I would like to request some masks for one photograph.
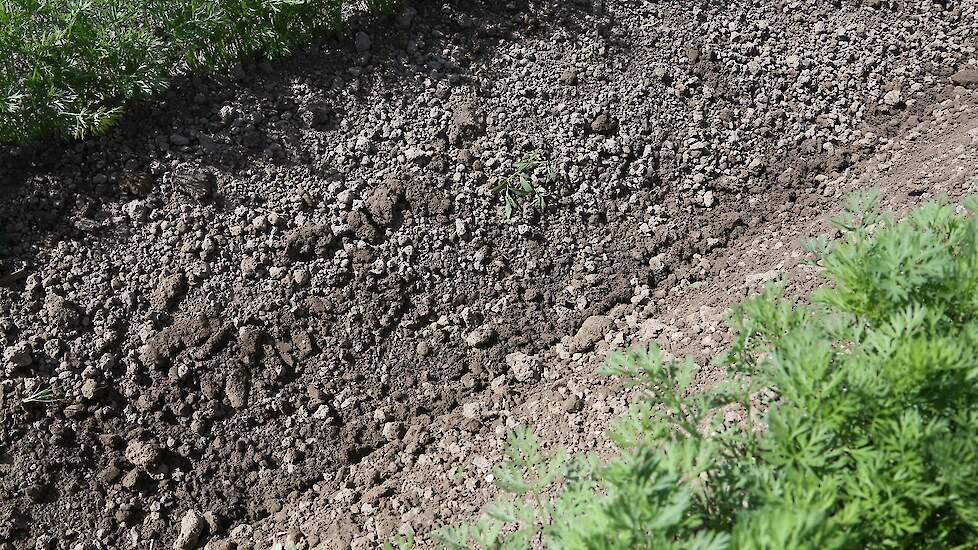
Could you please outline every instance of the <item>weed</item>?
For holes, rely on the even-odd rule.
[[[54,386],[50,386],[39,389],[23,399],[21,404],[42,403],[53,403],[61,400],[61,399],[56,392]]]
[[[542,164],[538,153],[533,152],[514,164],[514,173],[500,181],[492,188],[492,192],[503,199],[506,218],[511,218],[515,211],[525,212],[527,206],[541,212],[545,211],[550,194],[547,187],[556,181],[556,173],[549,167],[541,180],[534,181],[533,175]]]

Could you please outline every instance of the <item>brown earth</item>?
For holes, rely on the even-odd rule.
[[[7,149],[0,158],[0,223],[7,243],[0,253],[0,331],[4,376],[0,385],[0,542],[6,548],[262,548],[287,537],[313,548],[371,548],[410,528],[424,545],[429,528],[473,516],[493,493],[487,475],[508,429],[530,423],[551,444],[607,452],[606,421],[623,412],[631,396],[593,372],[608,349],[656,340],[672,353],[706,359],[724,346],[723,310],[781,273],[793,277],[788,292],[798,296],[817,282],[817,274],[800,266],[799,237],[825,230],[824,219],[850,190],[880,186],[888,206],[905,207],[936,193],[961,194],[975,177],[976,12],[974,4],[808,3],[692,7],[646,2],[426,2],[384,21],[352,20],[349,35],[279,62],[246,65],[228,79],[194,79],[130,115],[107,136],[74,143]],[[534,151],[542,162],[530,175],[546,206],[508,218],[492,187],[514,173],[513,164]]]

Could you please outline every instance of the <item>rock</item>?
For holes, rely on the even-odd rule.
[[[326,256],[335,238],[329,226],[322,224],[306,224],[290,232],[285,239],[285,251],[287,260],[296,261],[308,261],[318,257]]]
[[[169,136],[170,143],[176,146],[185,146],[190,144],[190,138],[178,133],[174,133]]]
[[[539,378],[541,367],[541,362],[538,356],[532,356],[519,352],[514,352],[506,355],[505,360],[510,372],[514,379],[520,382],[524,382],[533,381]]]
[[[81,393],[84,398],[88,400],[93,399],[96,393],[97,389],[97,385],[94,379],[86,379],[83,383],[81,387]]]
[[[372,222],[378,226],[385,227],[390,226],[394,218],[396,205],[399,200],[399,195],[390,187],[386,185],[382,185],[373,190],[365,203],[368,212]]]
[[[713,191],[707,191],[704,193],[703,200],[704,205],[707,209],[713,207],[715,203],[715,197]]]
[[[495,337],[496,334],[495,329],[488,325],[484,325],[477,328],[471,332],[465,337],[465,341],[468,346],[476,348],[480,348],[487,347]]]
[[[319,105],[314,107],[310,108],[310,122],[313,127],[324,127],[333,123],[336,117],[336,112],[330,105]]]
[[[216,190],[216,177],[212,172],[202,169],[185,169],[175,173],[172,178],[173,185],[179,191],[199,201],[204,201],[211,198],[214,194]]]
[[[133,224],[140,223],[146,220],[149,210],[143,200],[133,200],[123,205],[123,211]]]
[[[135,197],[140,197],[144,198],[152,192],[154,183],[152,177],[144,171],[129,170],[124,172],[120,184],[120,188],[126,193]]]
[[[177,304],[182,295],[186,292],[187,286],[186,276],[182,273],[177,273],[161,279],[157,287],[150,296],[150,305],[154,310],[161,311],[168,311]]]
[[[462,416],[467,419],[474,419],[478,420],[481,416],[481,404],[477,401],[467,403],[462,406]]]
[[[955,73],[950,78],[951,82],[957,85],[969,87],[978,87],[978,69],[962,69]]]
[[[122,474],[121,469],[117,466],[112,463],[100,472],[99,477],[102,482],[109,485],[115,483],[119,479]]]
[[[891,90],[884,95],[883,99],[883,103],[894,108],[902,103],[902,95],[900,90]]]
[[[576,85],[578,81],[578,74],[576,70],[572,69],[568,69],[563,71],[558,80],[563,84],[568,85]]]
[[[78,327],[80,321],[80,315],[75,305],[60,296],[53,294],[49,294],[45,299],[45,311],[53,323],[60,328],[65,329]]]
[[[131,490],[136,490],[141,482],[145,478],[145,474],[139,468],[133,468],[123,477],[121,483],[124,488]]]
[[[417,10],[412,7],[406,7],[397,15],[396,22],[397,26],[402,29],[406,29],[410,27],[414,18],[417,14]]]
[[[572,394],[561,402],[561,410],[564,412],[577,412],[582,408],[583,404],[582,400],[577,396]]]
[[[372,41],[370,37],[366,32],[360,31],[355,35],[354,42],[355,47],[357,51],[361,52],[365,52],[371,49]]]
[[[253,256],[245,255],[242,259],[240,263],[240,268],[244,277],[249,278],[255,276],[258,267],[258,263]]]
[[[43,501],[48,492],[46,486],[42,484],[31,484],[25,488],[24,492],[33,503],[39,503]]]
[[[607,113],[601,113],[594,119],[590,125],[591,130],[595,133],[602,135],[610,136],[618,132],[618,122]]]
[[[602,315],[595,315],[586,319],[578,331],[576,335],[566,340],[566,344],[567,350],[571,353],[577,353],[587,351],[599,340],[603,338],[612,325],[612,321],[609,317]]]
[[[8,367],[15,368],[23,368],[31,365],[33,361],[32,355],[33,351],[29,343],[25,341],[22,341],[6,348],[3,353],[3,358],[4,362]]]
[[[188,550],[200,547],[199,542],[205,531],[207,526],[204,516],[195,510],[188,510],[183,517],[180,523],[180,529],[179,534],[173,545],[174,550]]]
[[[264,339],[264,333],[260,328],[252,325],[246,325],[239,328],[238,332],[239,360],[246,365],[252,365],[257,361]]]
[[[400,439],[404,432],[403,425],[399,422],[386,422],[382,428],[382,435],[389,441],[396,441]]]
[[[162,457],[162,452],[158,444],[153,441],[143,441],[136,439],[129,441],[125,451],[125,456],[127,460],[137,467],[143,470],[149,470],[153,468],[158,464]]]
[[[463,146],[465,142],[474,140],[482,134],[484,125],[483,118],[477,103],[466,101],[458,105],[453,111],[451,123],[449,126],[448,137],[450,142],[457,147]]]
[[[250,384],[250,380],[245,372],[238,370],[228,376],[225,386],[225,392],[232,407],[236,409],[241,409],[247,406]]]
[[[653,318],[645,320],[640,326],[636,338],[637,343],[643,344],[647,344],[666,329],[667,325],[661,321]]]

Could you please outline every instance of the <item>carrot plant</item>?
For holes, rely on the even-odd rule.
[[[666,361],[657,349],[617,355],[608,371],[645,388],[645,400],[613,435],[622,453],[609,464],[542,454],[533,436],[518,432],[495,473],[510,496],[489,508],[477,522],[439,530],[438,539],[448,548],[524,548],[541,544],[553,548],[656,548],[741,549],[778,548],[973,548],[978,536],[978,222],[975,217],[978,199],[966,199],[963,212],[944,202],[927,203],[901,222],[873,207],[874,195],[854,196],[835,226],[844,233],[840,240],[817,239],[806,244],[830,282],[802,305],[785,300],[775,287],[733,309],[729,322],[736,335],[728,352],[719,359],[729,373],[725,381],[707,392],[691,391],[697,368],[692,362]],[[747,422],[724,422],[723,407],[736,407]]]
[[[47,137],[79,137],[104,131],[129,103],[165,89],[174,77],[187,72],[220,70],[250,55],[276,56],[334,31],[342,25],[342,0],[0,0],[0,142],[21,142]]]

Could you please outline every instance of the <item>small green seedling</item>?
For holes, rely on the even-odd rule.
[[[449,476],[452,481],[456,481],[463,477],[465,473],[465,469],[464,465],[457,465]]]
[[[542,163],[538,153],[533,152],[514,164],[514,173],[494,186],[492,190],[495,195],[501,196],[504,202],[506,218],[511,218],[516,210],[525,212],[527,206],[541,212],[545,210],[550,194],[546,187],[556,180],[556,174],[552,169],[548,168],[543,178],[535,183],[532,176]]]
[[[50,403],[62,400],[57,395],[53,386],[48,386],[48,387],[40,389],[25,398],[22,402],[23,404],[36,403]]]

